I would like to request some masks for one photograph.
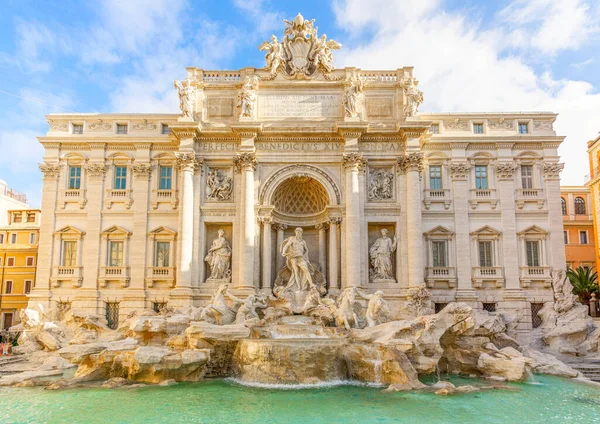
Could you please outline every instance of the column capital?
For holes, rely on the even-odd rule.
[[[319,230],[319,231],[323,230],[327,230],[329,226],[330,225],[326,222],[324,222],[315,225],[315,229]]]
[[[344,153],[342,159],[342,163],[345,169],[354,169],[358,171],[363,171],[367,164],[367,159],[364,159],[362,153],[356,153],[352,152],[350,153]]]
[[[414,171],[421,172],[423,168],[423,153],[419,152],[414,152],[412,153],[407,153],[397,158],[398,167],[400,173],[403,174],[407,173],[409,171]]]
[[[285,224],[279,223],[274,223],[273,225],[272,223],[272,228],[277,231],[284,231],[289,227]]]
[[[466,162],[453,162],[450,166],[450,173],[452,180],[456,181],[457,180],[466,180],[468,175],[470,171],[471,165]]]
[[[560,173],[564,167],[564,163],[552,162],[544,162],[542,167],[543,175],[546,180],[560,180]]]
[[[341,223],[342,219],[341,217],[329,217],[328,221],[329,225],[338,225]]]
[[[57,163],[41,163],[39,164],[38,165],[39,169],[44,175],[44,179],[58,179],[60,172],[61,164]]]
[[[203,159],[199,157],[193,152],[175,152],[177,168],[183,171],[187,171],[196,172],[200,167],[203,163]]]
[[[272,225],[274,222],[273,217],[269,216],[260,216],[262,217],[258,217],[259,222],[263,224],[270,225]]]
[[[233,162],[237,172],[241,172],[244,169],[250,169],[253,171],[255,171],[258,164],[255,153],[237,153],[237,155],[233,158]]]
[[[152,167],[149,163],[136,163],[131,166],[132,172],[134,176],[137,179],[144,180],[149,180],[151,175]]]
[[[499,180],[509,180],[507,181],[513,180],[517,169],[517,165],[513,162],[500,162],[495,165],[496,171],[497,176]]]

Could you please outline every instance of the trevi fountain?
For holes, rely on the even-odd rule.
[[[416,422],[591,422],[600,420],[600,388],[561,360],[570,357],[597,358],[599,331],[575,296],[562,270],[556,266],[548,275],[520,286],[535,291],[545,302],[537,314],[542,324],[531,330],[531,320],[522,319],[524,296],[514,285],[513,298],[495,312],[482,309],[475,290],[463,284],[462,259],[436,262],[439,282],[433,273],[424,275],[422,230],[414,234],[392,218],[396,209],[381,214],[385,219],[363,227],[370,241],[366,247],[361,239],[360,200],[347,199],[345,213],[337,204],[328,207],[330,233],[327,251],[323,231],[317,238],[298,214],[287,221],[291,228],[261,250],[261,261],[268,263],[258,284],[254,272],[243,248],[247,233],[235,234],[222,218],[209,222],[210,237],[195,266],[203,272],[200,302],[167,302],[159,308],[138,307],[121,314],[115,327],[86,303],[46,302],[51,296],[37,286],[28,309],[21,312],[20,335],[13,359],[0,365],[0,421],[5,422]],[[295,32],[308,39],[316,36],[316,29],[299,15],[293,22],[287,22],[285,44],[274,37],[259,48],[267,52],[267,68],[240,82],[237,109],[240,121],[253,120],[258,85],[278,79],[305,82],[317,77],[326,83],[337,79],[330,55],[342,45],[324,37],[313,39],[309,60],[297,60],[304,47],[291,41]],[[394,169],[383,166],[374,167],[365,194],[375,209],[399,195]],[[242,195],[226,166],[206,171],[206,201],[218,203]],[[350,125],[358,126],[363,98],[370,80],[349,78],[339,106]],[[306,183],[318,194],[325,189],[317,181],[330,181],[311,168],[300,169],[287,179],[292,190]],[[194,119],[195,91],[190,82],[177,82],[183,119]],[[410,77],[405,86],[405,117],[414,117],[424,97]],[[356,150],[345,157],[349,169],[347,189],[353,190],[365,161]],[[402,162],[409,183],[419,184],[420,155]],[[499,282],[474,273],[473,284],[484,293],[495,293]],[[175,261],[166,247],[156,253],[155,269],[167,269]],[[452,202],[441,189],[438,200],[422,204],[444,213]],[[53,291],[64,296],[88,283],[73,281],[73,288],[63,288],[61,277],[53,280]],[[260,215],[269,241],[272,220],[285,220],[276,207],[269,216]],[[113,294],[127,286],[106,276],[102,288]],[[254,227],[254,206],[249,204],[251,214],[240,219],[242,231]],[[472,234],[494,243],[498,235],[490,231]],[[157,277],[148,290],[170,289]],[[252,169],[254,159],[240,156],[243,169]],[[418,219],[409,208],[420,210],[421,201],[407,205],[410,219]],[[181,224],[181,246],[195,238],[185,237],[186,223]],[[459,280],[455,299],[442,297],[456,286],[456,274]],[[437,240],[449,240],[460,235],[443,231]],[[469,170],[455,167],[458,182]],[[336,227],[344,216],[341,245]],[[327,187],[327,196],[339,196],[335,189]],[[469,250],[468,242],[451,250]],[[189,208],[169,202],[167,208]],[[168,241],[170,233],[154,233]],[[513,284],[507,269],[506,286]],[[338,260],[343,257],[340,279]]]

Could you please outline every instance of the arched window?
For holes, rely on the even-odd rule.
[[[563,215],[567,215],[567,207],[566,200],[563,198],[561,198],[561,203],[562,213]]]
[[[575,206],[575,214],[581,215],[585,215],[586,213],[586,208],[584,199],[580,197],[576,197],[574,202]]]

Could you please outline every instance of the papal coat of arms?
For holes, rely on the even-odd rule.
[[[316,76],[319,72],[327,74],[334,70],[332,63],[332,50],[341,49],[341,44],[333,40],[328,40],[326,35],[318,36],[318,28],[314,27],[314,20],[306,20],[299,13],[293,21],[284,20],[286,26],[282,42],[280,42],[275,35],[271,35],[271,41],[265,41],[258,49],[266,51],[266,68],[273,78],[280,72],[290,78],[307,79]]]

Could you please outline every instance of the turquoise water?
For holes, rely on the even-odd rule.
[[[246,387],[224,380],[215,380],[164,387],[147,387],[135,389],[74,389],[59,391],[48,391],[38,388],[0,388],[0,423],[234,423],[428,423],[516,423],[521,424],[544,423],[600,423],[600,389],[552,377],[535,377],[534,383],[513,384],[519,391],[487,391],[461,395],[447,396],[413,392],[407,393],[382,393],[380,389],[361,386],[344,386],[316,389],[290,390],[274,390]],[[452,381],[467,384],[474,381],[453,379]]]

